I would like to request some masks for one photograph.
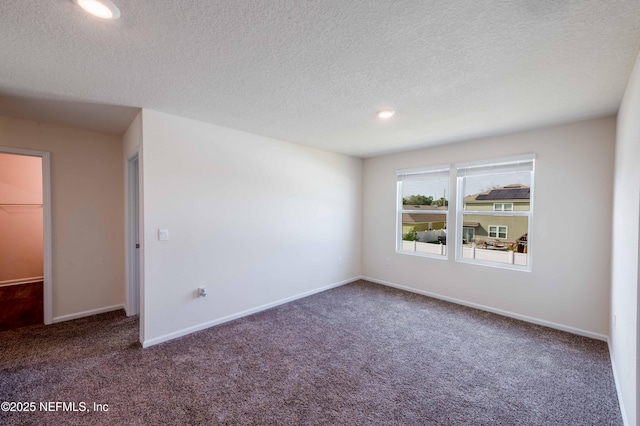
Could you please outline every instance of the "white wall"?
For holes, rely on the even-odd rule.
[[[0,117],[0,145],[5,146],[51,152],[51,162],[53,281],[53,321],[68,319],[82,313],[106,310],[122,305],[124,298],[123,211],[122,144],[120,136],[33,121],[4,117]]]
[[[353,279],[361,274],[360,240],[362,160],[144,109],[143,113],[144,237],[144,333],[146,346],[207,326],[257,308]],[[198,286],[208,286],[208,297],[199,299],[195,297]],[[170,241],[158,241],[159,228],[169,229]]]
[[[637,413],[638,401],[637,377],[638,349],[638,281],[639,268],[640,172],[640,56],[630,78],[618,115],[618,123],[615,162],[615,175],[612,266],[611,287],[611,313],[616,316],[615,327],[612,321],[611,332],[611,352],[623,407],[628,425],[640,425],[640,419]]]
[[[610,235],[615,117],[594,120],[372,158],[364,161],[363,275],[377,280],[508,313],[575,332],[605,339],[609,326]],[[449,261],[395,253],[396,193],[396,169],[487,159],[533,152],[537,154],[535,182],[535,206],[532,238],[532,273],[456,263],[452,252]],[[585,252],[580,248],[596,246],[602,251],[592,250]],[[592,235],[600,233],[601,238],[595,240]],[[392,265],[384,265],[387,257]]]

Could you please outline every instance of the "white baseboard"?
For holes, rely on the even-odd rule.
[[[607,337],[607,343],[609,351],[612,368],[619,404],[624,426],[631,426],[629,422],[628,418],[626,414],[624,403],[622,396],[622,392],[620,386],[616,367],[611,348],[610,340]]]
[[[607,336],[600,334],[544,320],[494,308],[487,306],[453,298],[389,282],[369,277],[361,277],[361,279],[387,286],[431,297],[453,303],[481,310],[516,319],[538,325],[544,326],[582,336],[604,341],[608,340]]]
[[[36,277],[32,277],[17,279],[10,280],[0,281],[0,286],[5,286],[16,285],[27,284],[35,282],[39,282],[44,281],[44,277],[42,276],[38,276]]]
[[[99,314],[113,311],[117,310],[124,309],[124,304],[115,305],[81,312],[76,313],[57,317],[54,317],[52,322],[57,323],[71,320],[85,317]]]
[[[184,329],[141,342],[144,349],[145,348],[171,340],[180,337],[221,324],[227,322],[246,316],[253,314],[296,300],[337,287],[356,281],[362,277],[356,277],[335,283],[316,289],[283,299],[240,312]]]

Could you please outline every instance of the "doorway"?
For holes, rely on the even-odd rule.
[[[50,165],[48,152],[5,147],[0,148],[0,330],[6,330],[34,324],[50,324],[52,320],[51,231]]]

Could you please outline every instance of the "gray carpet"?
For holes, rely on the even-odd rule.
[[[53,401],[85,403],[90,410],[94,403],[108,404],[108,412],[37,411],[0,413],[0,424],[157,425],[163,424],[296,425],[622,425],[606,343],[597,341],[366,282],[360,281],[143,350],[137,342],[138,321],[116,312],[48,326],[36,326],[0,333],[0,401],[39,402]]]

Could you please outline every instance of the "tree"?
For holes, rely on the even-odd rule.
[[[436,202],[432,203],[439,207],[446,206],[448,206],[448,200],[447,200],[443,197],[439,198],[441,199],[434,201]]]
[[[403,205],[431,205],[433,201],[433,197],[429,196],[419,195],[410,195],[412,196],[404,197],[403,200]]]
[[[487,192],[496,189],[502,188],[503,186],[504,185],[494,184],[489,186],[488,186],[481,190],[481,192]]]
[[[417,226],[413,226],[406,234],[403,234],[403,240],[408,241],[419,241],[418,230]]]

